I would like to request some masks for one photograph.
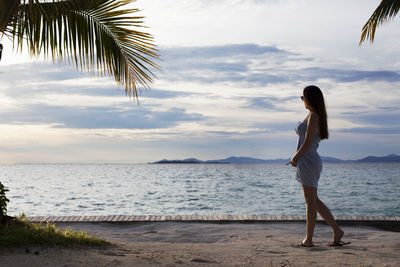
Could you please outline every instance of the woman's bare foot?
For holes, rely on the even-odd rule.
[[[339,243],[341,240],[344,234],[344,233],[339,227],[338,230],[334,231],[333,242],[334,243]]]
[[[311,241],[309,241],[305,238],[300,244],[300,246],[307,247],[314,247],[313,242]]]

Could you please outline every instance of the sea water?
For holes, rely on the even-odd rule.
[[[239,214],[274,215],[290,215],[305,214],[305,205],[301,185],[294,179],[295,168],[278,164],[125,164],[15,164],[13,165],[0,165],[0,180],[9,190],[6,195],[10,200],[8,207],[8,215],[17,215],[23,212],[29,216],[46,215],[186,215]],[[331,210],[334,215],[369,215],[400,216],[400,163],[324,163],[318,190],[319,196]]]

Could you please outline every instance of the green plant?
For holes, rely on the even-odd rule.
[[[74,231],[70,226],[64,230],[57,229],[54,223],[29,223],[25,214],[22,215],[14,218],[6,224],[2,226],[0,224],[0,247],[2,247],[36,245],[51,246],[72,246],[76,245],[87,246],[108,246],[112,244],[100,238],[90,236],[84,232]]]
[[[5,188],[3,184],[0,181],[0,218],[6,216],[7,208],[7,202],[9,202],[9,200],[6,196],[6,192],[9,191],[9,190]]]

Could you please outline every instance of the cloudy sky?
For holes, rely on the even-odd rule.
[[[296,123],[308,114],[299,98],[305,85],[316,84],[323,90],[328,108],[330,139],[322,142],[319,149],[320,155],[351,159],[372,155],[400,154],[400,36],[398,18],[378,28],[375,43],[358,45],[361,29],[380,1],[376,0],[194,0],[138,0],[134,5],[142,10],[148,30],[155,38],[162,60],[158,62],[163,71],[156,71],[158,78],[151,86],[151,90],[140,91],[139,104],[125,95],[124,89],[118,87],[112,79],[94,77],[70,67],[41,60],[32,60],[25,54],[12,53],[12,44],[5,37],[2,41],[5,47],[0,67],[0,162],[107,162],[142,163],[163,159],[181,159],[191,157],[202,159],[217,159],[232,156],[244,156],[268,159],[292,157],[297,139],[294,129]]]

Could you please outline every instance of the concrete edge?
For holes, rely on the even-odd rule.
[[[104,222],[111,223],[143,223],[152,222],[183,222],[206,223],[249,223],[284,222],[305,222],[305,215],[221,215],[112,215],[110,216],[33,216],[27,217],[28,222],[37,223],[43,222],[58,223],[100,223]],[[379,225],[400,225],[400,216],[334,216],[336,221],[340,224],[356,224]],[[322,222],[323,218],[317,217],[317,222]]]

